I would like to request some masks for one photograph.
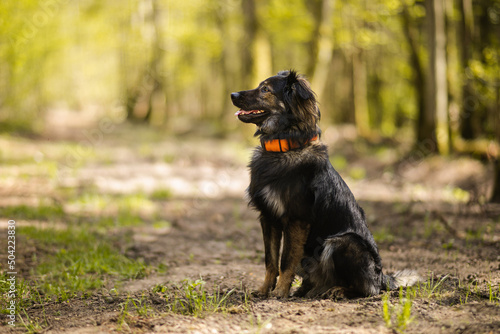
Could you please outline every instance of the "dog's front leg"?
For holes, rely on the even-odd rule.
[[[282,233],[282,227],[281,223],[273,219],[261,216],[261,223],[263,235],[265,252],[265,262],[266,270],[265,279],[263,285],[259,288],[258,293],[263,296],[267,297],[270,290],[274,289],[279,271],[279,255]]]
[[[284,238],[283,250],[281,258],[281,263],[278,282],[276,287],[272,294],[279,298],[287,298],[289,294],[290,288],[294,278],[296,270],[299,265],[304,253],[304,246],[307,240],[309,231],[309,226],[306,224],[299,221],[292,221],[285,225],[283,234]]]

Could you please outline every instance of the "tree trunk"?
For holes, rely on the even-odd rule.
[[[459,31],[461,42],[461,62],[463,79],[462,92],[462,106],[460,114],[460,134],[463,139],[474,139],[476,136],[476,130],[474,129],[473,118],[472,116],[475,108],[475,103],[471,80],[466,74],[469,64],[469,62],[472,58],[473,45],[472,44],[472,37],[474,25],[474,18],[472,10],[472,0],[459,0],[459,9],[461,13],[461,22]]]
[[[490,197],[490,202],[495,203],[500,203],[500,161],[499,157],[496,157],[495,162],[495,171],[493,192],[491,198]]]
[[[306,1],[306,4],[313,18],[314,25],[310,40],[307,44],[309,52],[309,57],[307,62],[305,74],[308,76],[309,80],[312,80],[316,69],[318,54],[320,35],[321,37],[321,29],[323,14],[323,0],[313,0],[311,1]]]
[[[439,57],[440,40],[437,35],[438,33],[436,26],[436,16],[440,14],[436,12],[436,8],[434,0],[426,0],[428,45],[429,53],[429,64],[426,79],[425,88],[425,107],[422,114],[419,114],[417,134],[417,140],[415,149],[424,154],[438,153],[439,149],[437,141],[436,130],[436,114],[438,106],[437,100],[440,95],[437,90],[441,89],[438,85],[436,74],[440,65],[437,61]]]
[[[242,9],[244,21],[244,35],[242,49],[243,49],[242,58],[242,69],[243,85],[244,89],[248,89],[253,84],[255,71],[254,53],[257,31],[258,28],[257,21],[256,7],[255,0],[242,0]]]
[[[402,14],[401,16],[404,35],[409,46],[410,50],[410,62],[414,71],[413,82],[415,88],[417,104],[416,140],[417,140],[416,149],[424,142],[428,140],[433,148],[430,152],[422,152],[425,153],[430,153],[436,149],[435,130],[435,121],[432,115],[428,115],[426,103],[426,94],[425,85],[426,81],[424,69],[419,55],[417,33],[411,21],[407,6],[403,4]]]
[[[495,158],[495,179],[492,195],[489,202],[500,203],[500,157],[497,151],[497,155]],[[498,142],[500,145],[500,78],[498,78],[496,84],[496,104],[495,108],[496,114],[496,123],[495,130],[496,128],[495,134]]]
[[[126,88],[125,93],[127,120],[131,121],[161,124],[166,118],[165,114],[166,110],[166,98],[161,70],[161,63],[164,56],[162,45],[160,10],[158,6],[158,0],[149,0],[151,3],[150,23],[154,31],[154,38],[151,47],[152,53],[151,58],[140,75],[139,74],[136,86]],[[127,73],[130,65],[126,61],[126,55],[122,55],[123,61],[122,77],[127,78]],[[125,79],[124,86],[130,81]]]
[[[367,82],[366,65],[362,48],[361,50],[352,53],[352,67],[353,71],[352,76],[352,84],[354,112],[356,129],[358,134],[362,137],[368,137],[370,131],[368,107],[367,94]]]
[[[151,61],[149,67],[149,71],[148,75],[152,84],[152,88],[149,93],[148,102],[148,107],[147,112],[144,118],[145,122],[151,123],[153,113],[158,113],[157,118],[159,124],[161,124],[165,118],[163,114],[165,106],[166,98],[163,89],[164,88],[161,71],[161,63],[164,56],[164,52],[162,48],[162,42],[160,10],[158,6],[158,0],[151,0],[151,8],[152,12],[151,19],[154,32],[153,48]]]
[[[223,43],[222,50],[222,55],[217,64],[218,70],[221,75],[222,83],[222,94],[221,98],[222,104],[217,119],[218,126],[221,134],[225,134],[227,130],[226,126],[230,123],[225,121],[227,118],[233,114],[229,112],[232,105],[229,95],[230,92],[238,86],[235,81],[237,71],[233,67],[238,64],[233,61],[233,51],[235,49],[231,43]],[[227,41],[228,39],[227,14],[225,6],[222,2],[221,5],[217,8],[216,17],[216,23],[222,39]]]
[[[335,0],[321,0],[321,16],[320,23],[318,27],[318,37],[316,41],[317,44],[315,53],[314,66],[311,65],[308,69],[310,77],[310,81],[313,88],[321,97],[323,95],[327,82],[329,70],[328,70],[332,60],[333,54],[332,22],[332,15]]]
[[[435,106],[437,121],[437,138],[438,150],[443,154],[448,154],[449,143],[448,120],[449,122],[448,111],[448,89],[447,78],[446,29],[445,21],[446,16],[445,3],[446,0],[432,0],[434,11],[434,33],[435,39],[433,43],[435,45],[434,52],[431,51],[432,70],[433,80],[435,83]]]

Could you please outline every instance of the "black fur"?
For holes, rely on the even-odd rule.
[[[403,282],[400,276],[387,276],[382,273],[382,266],[376,243],[367,226],[364,213],[346,184],[330,163],[326,146],[318,141],[309,141],[316,135],[320,135],[318,124],[320,114],[315,95],[306,80],[293,71],[283,71],[263,81],[256,89],[231,94],[233,104],[242,109],[237,113],[240,121],[257,124],[256,136],[260,137],[262,143],[277,138],[287,138],[303,144],[300,148],[286,152],[269,152],[257,146],[250,163],[251,181],[247,190],[250,198],[250,204],[259,211],[265,246],[266,278],[258,293],[265,296],[274,288],[273,295],[287,298],[295,273],[303,276],[303,284],[295,294],[299,296],[314,297],[322,294],[334,287],[342,287],[352,294],[366,296],[378,294],[381,289],[394,288]],[[278,253],[283,238],[283,248],[280,266]]]

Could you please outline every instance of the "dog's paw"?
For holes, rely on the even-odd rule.
[[[289,296],[289,288],[285,288],[283,287],[277,286],[271,293],[272,296],[277,298],[279,299],[284,298],[288,298]]]
[[[267,290],[257,289],[259,290],[252,291],[251,294],[253,297],[262,298],[267,298],[269,294]]]
[[[320,298],[325,299],[331,299],[338,300],[347,298],[348,294],[348,290],[346,288],[342,287],[334,287],[320,295]]]

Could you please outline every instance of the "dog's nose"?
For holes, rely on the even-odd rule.
[[[234,92],[232,93],[231,94],[231,99],[234,100],[238,98],[240,94],[238,92]]]

